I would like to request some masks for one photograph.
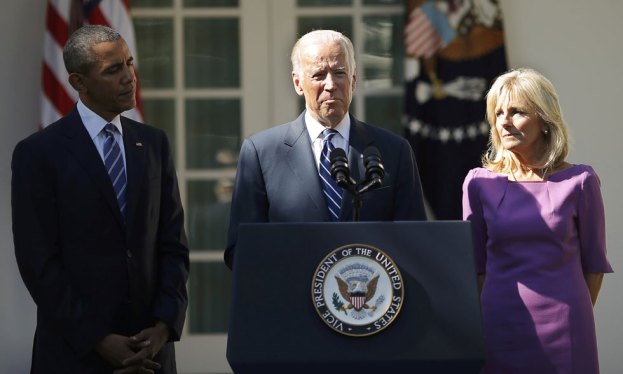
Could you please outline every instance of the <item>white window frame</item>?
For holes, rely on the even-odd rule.
[[[361,63],[360,55],[363,50],[363,37],[362,17],[369,15],[394,15],[403,13],[403,7],[395,5],[364,7],[361,0],[353,0],[352,6],[331,7],[297,8],[297,0],[239,0],[239,8],[202,8],[184,9],[182,0],[173,0],[173,8],[132,9],[133,17],[172,17],[174,24],[174,46],[175,86],[169,89],[142,89],[141,94],[144,99],[162,98],[173,99],[175,103],[175,118],[176,164],[182,201],[187,202],[187,181],[192,180],[215,180],[221,178],[234,178],[235,171],[228,170],[189,170],[186,165],[185,100],[191,98],[241,98],[242,122],[241,135],[243,139],[261,130],[295,119],[299,115],[298,97],[294,91],[291,76],[290,51],[297,37],[297,20],[299,16],[331,16],[340,15],[353,16],[353,30],[357,62]],[[184,89],[184,19],[188,17],[239,17],[240,30],[241,87],[229,89]],[[181,341],[176,344],[178,372],[183,373],[224,373],[232,372],[226,360],[226,334],[189,334],[187,320]],[[357,118],[365,120],[365,95],[370,94],[384,94],[393,95],[402,94],[401,87],[383,88],[365,87],[361,78],[362,66],[358,71],[358,85],[354,97]],[[191,251],[190,262],[222,262],[223,251]]]

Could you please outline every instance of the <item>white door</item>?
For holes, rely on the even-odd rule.
[[[186,216],[186,226],[191,248],[191,272],[188,286],[190,304],[182,340],[176,346],[179,373],[231,373],[225,357],[227,322],[231,274],[222,261],[229,213],[228,207],[239,147],[243,139],[253,133],[294,119],[305,105],[293,90],[289,57],[291,48],[298,36],[312,29],[325,28],[337,29],[350,36],[355,45],[358,64],[358,86],[351,110],[359,118],[400,132],[402,112],[402,36],[403,0],[131,0],[137,38],[141,92],[146,122],[164,129],[168,134],[176,155],[176,165]]]

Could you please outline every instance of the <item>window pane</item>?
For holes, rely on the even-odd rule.
[[[224,250],[226,245],[230,209],[233,184],[233,180],[228,178],[215,181],[189,181],[187,185],[188,201],[186,205],[188,218],[188,232],[190,247],[194,250]]]
[[[185,83],[188,88],[209,88],[240,87],[240,59],[239,36],[239,22],[237,18],[211,18],[207,19],[185,19]]]
[[[171,7],[172,5],[172,0],[131,0],[130,4],[132,8],[140,8],[161,7]]]
[[[365,100],[365,114],[366,122],[385,128],[399,135],[403,134],[401,119],[402,119],[404,107],[402,95],[395,95],[393,96],[387,95],[381,96],[367,96]]]
[[[226,332],[227,330],[231,284],[231,272],[222,262],[212,263],[204,263],[192,262],[190,265],[189,288],[189,329],[190,333],[219,333]]]
[[[315,29],[329,29],[339,31],[348,37],[354,42],[352,31],[352,17],[299,17],[298,22],[298,35],[301,36]]]
[[[363,0],[363,5],[403,5],[405,1],[403,0]]]
[[[320,7],[324,6],[328,7],[335,6],[348,6],[352,4],[352,0],[298,0],[296,4],[300,7]]]
[[[168,137],[172,150],[172,154],[176,155],[175,146],[176,142],[175,131],[175,105],[173,99],[142,99],[143,110],[144,114],[144,119],[147,124],[155,126],[165,131]]]
[[[187,7],[238,7],[238,0],[184,0],[184,6]]]
[[[136,40],[137,39],[139,76],[141,87],[148,88],[169,88],[174,86],[173,31],[173,20],[170,18],[135,18],[134,21]]]
[[[364,17],[364,49],[362,57],[363,73],[364,83],[366,87],[381,87],[388,88],[394,86],[402,86],[403,82],[403,62],[404,58],[403,27],[403,23],[402,16],[373,16],[371,17]]]
[[[240,115],[241,107],[239,99],[195,99],[186,101],[186,129],[187,169],[212,169],[235,168],[240,144],[241,124],[241,119]]]

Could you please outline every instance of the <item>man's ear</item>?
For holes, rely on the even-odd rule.
[[[299,96],[303,96],[304,94],[304,92],[301,84],[301,80],[299,76],[296,72],[293,71],[292,74],[292,79],[295,90],[295,91]]]
[[[87,89],[84,81],[84,77],[82,74],[78,73],[71,73],[69,76],[68,80],[70,84],[77,92],[82,93],[86,92]]]

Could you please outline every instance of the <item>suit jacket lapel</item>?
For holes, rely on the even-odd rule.
[[[364,149],[372,144],[374,140],[365,128],[361,122],[356,119],[351,115],[351,127],[349,137],[349,165],[352,179],[353,178],[357,183],[365,178],[365,169],[362,158]],[[352,220],[353,214],[352,215],[353,204],[352,200],[353,196],[346,191],[343,196],[340,214],[340,221],[348,221]]]
[[[121,122],[123,130],[124,147],[126,159],[127,191],[127,221],[129,225],[132,222],[135,215],[141,183],[145,169],[145,157],[144,146],[146,146],[145,141],[140,135],[135,126],[130,126],[126,118],[121,117]]]
[[[284,138],[284,144],[286,147],[286,157],[291,170],[299,182],[302,191],[306,191],[312,202],[321,214],[323,220],[327,221],[329,218],[325,200],[319,178],[314,158],[308,133],[306,129],[303,112],[288,128]]]
[[[83,123],[76,108],[64,119],[63,127],[67,141],[67,148],[75,157],[76,161],[82,165],[86,175],[90,177],[96,187],[102,194],[113,214],[123,228],[123,222],[114,191],[110,178],[106,170],[101,157],[98,152]]]

